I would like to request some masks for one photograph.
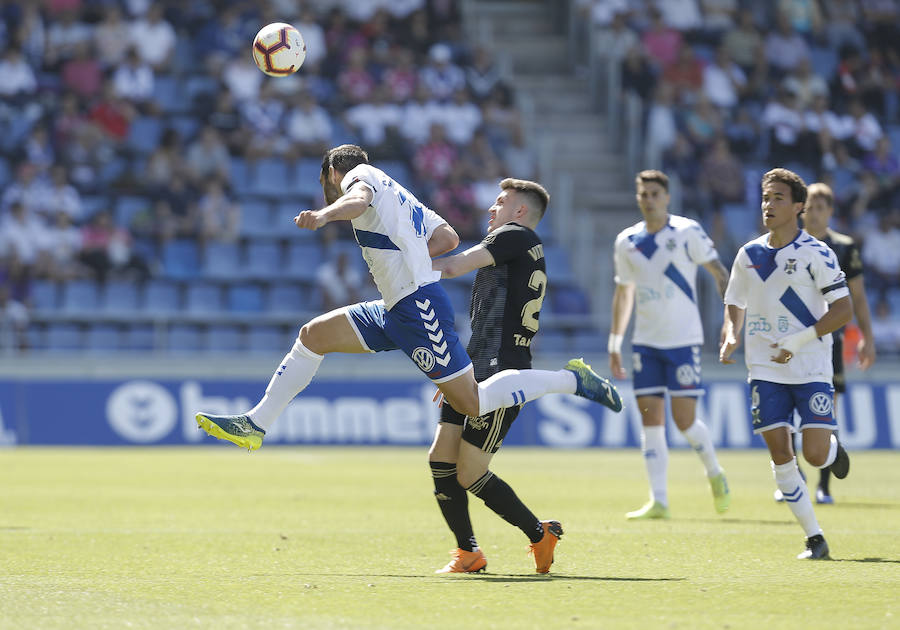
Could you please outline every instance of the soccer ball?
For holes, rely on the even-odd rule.
[[[286,23],[272,23],[265,26],[258,32],[253,41],[252,52],[253,58],[258,68],[267,75],[277,77],[290,75],[299,70],[306,57],[306,45],[299,31],[291,25]]]

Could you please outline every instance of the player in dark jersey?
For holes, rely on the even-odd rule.
[[[860,369],[866,370],[875,362],[876,354],[869,308],[865,293],[863,274],[863,267],[858,246],[851,237],[837,232],[828,227],[834,209],[832,189],[824,183],[814,183],[809,186],[806,211],[803,215],[804,229],[816,238],[824,242],[835,252],[840,266],[845,275],[852,301],[854,314],[862,335],[857,350]],[[833,354],[835,401],[836,406],[838,394],[846,392],[843,357],[843,344],[844,328],[833,333]],[[828,467],[821,469],[816,495],[817,503],[833,503],[829,487],[830,471]]]
[[[837,232],[828,227],[834,209],[832,189],[824,183],[809,184],[805,211],[802,216],[804,227],[808,233],[826,244],[835,252],[839,265],[844,273],[850,293],[855,317],[862,334],[857,350],[860,369],[866,370],[875,362],[876,354],[869,308],[865,293],[862,263],[858,246],[851,237]],[[843,328],[833,332],[833,379],[835,407],[838,395],[846,391],[843,356]],[[816,493],[816,502],[820,504],[832,504],[834,500],[830,493],[830,468],[821,468]],[[782,501],[783,497],[776,492],[776,500]]]
[[[542,243],[534,230],[546,210],[550,195],[538,183],[506,178],[500,184],[501,191],[490,211],[487,235],[480,244],[460,254],[434,260],[433,267],[442,272],[442,278],[454,277],[478,269],[472,292],[470,311],[472,334],[467,350],[472,360],[477,382],[485,381],[503,369],[526,369],[531,367],[531,341],[538,328],[540,311],[547,287],[547,277]],[[452,552],[453,559],[437,573],[476,572],[485,568],[487,560],[477,544],[469,517],[467,490],[477,496],[503,519],[521,529],[530,539],[537,573],[548,573],[557,539],[564,533],[558,521],[541,521],[520,500],[510,486],[487,468],[521,408],[521,404],[476,417],[466,417],[445,403],[441,409],[441,418],[429,456],[438,504],[448,525],[456,537],[458,548]]]

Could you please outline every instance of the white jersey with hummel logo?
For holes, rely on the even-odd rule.
[[[407,190],[379,169],[367,164],[362,164],[350,170],[340,183],[343,195],[359,185],[373,190],[373,201],[364,213],[351,221],[355,237],[388,311],[400,300],[424,285],[440,280],[441,272],[432,270],[432,262],[428,252],[428,240],[437,227],[447,221],[422,204]]]
[[[833,250],[801,229],[792,242],[778,249],[768,246],[768,233],[746,244],[739,251],[733,264],[724,302],[745,309],[744,339],[745,347],[745,360],[751,379],[787,384],[818,382],[831,382],[833,374],[831,333],[802,346],[787,364],[778,364],[770,359],[779,352],[770,345],[777,340],[815,324],[827,312],[829,304],[850,294],[843,274]]]
[[[635,286],[635,307],[636,317],[632,343],[663,349],[703,344],[703,331],[697,303],[696,278],[698,266],[716,259],[718,255],[710,238],[696,221],[676,215],[670,215],[667,224],[658,232],[650,234],[642,221],[624,230],[617,236],[614,249],[615,279],[616,284]]]

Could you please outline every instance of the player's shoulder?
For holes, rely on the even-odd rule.
[[[686,231],[693,230],[705,233],[701,225],[696,220],[679,215],[669,215],[669,225],[674,229],[678,231]]]
[[[645,230],[645,222],[642,220],[626,228],[619,232],[616,238],[616,243],[629,241]]]
[[[526,226],[513,222],[509,222],[491,231],[482,241],[483,244],[490,244],[499,240],[504,241],[513,241],[524,244],[540,244],[541,240],[534,230]]]
[[[368,184],[373,185],[390,179],[383,171],[369,164],[359,164],[348,171],[342,181],[342,185],[346,191],[354,184],[361,181]]]
[[[834,245],[845,246],[851,246],[855,244],[854,239],[849,235],[835,231],[829,228],[827,231],[828,238]]]

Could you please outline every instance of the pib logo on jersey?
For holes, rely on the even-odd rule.
[[[817,392],[810,398],[809,405],[810,411],[817,416],[829,416],[832,410],[832,399],[828,394],[821,392]]]
[[[416,347],[413,351],[411,356],[415,363],[419,366],[422,371],[427,373],[432,371],[435,365],[435,358],[433,353],[428,348],[422,347]]]

